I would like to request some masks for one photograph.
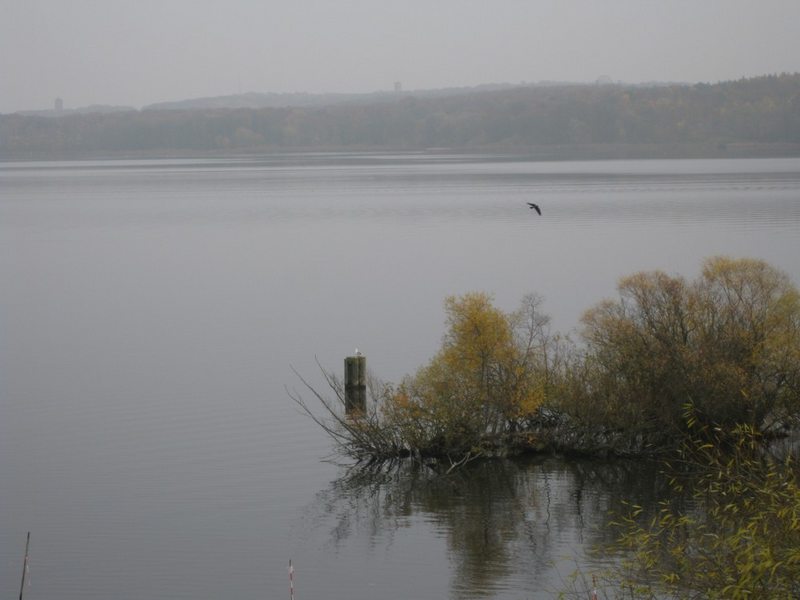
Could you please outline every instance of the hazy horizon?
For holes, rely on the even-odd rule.
[[[613,3],[540,1],[522,2],[509,0],[491,5],[473,0],[409,1],[392,5],[358,0],[331,2],[320,0],[304,2],[236,0],[223,4],[201,0],[140,1],[46,0],[0,0],[4,17],[0,24],[0,113],[53,108],[55,97],[62,97],[65,109],[98,104],[140,107],[159,102],[244,93],[365,93],[391,90],[397,81],[407,90],[474,86],[483,84],[551,81],[592,82],[603,76],[628,83],[655,81],[715,82],[776,73],[800,71],[800,36],[796,35],[800,4],[794,0],[768,0],[757,3],[740,0],[677,1],[619,0]]]

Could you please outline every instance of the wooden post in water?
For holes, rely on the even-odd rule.
[[[345,358],[345,409],[346,415],[351,416],[363,415],[366,411],[366,357],[356,350],[355,356],[350,356]]]

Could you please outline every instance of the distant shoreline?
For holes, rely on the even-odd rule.
[[[800,157],[800,143],[772,143],[739,142],[724,144],[705,143],[687,144],[612,144],[608,143],[590,144],[567,144],[512,147],[508,146],[485,146],[420,148],[381,146],[327,146],[290,148],[269,146],[264,147],[198,150],[176,149],[158,149],[131,151],[60,152],[56,151],[0,152],[0,161],[9,162],[67,160],[115,160],[199,158],[225,158],[243,156],[331,153],[396,153],[479,155],[522,158],[535,161],[628,160],[676,159],[771,158],[787,158]]]
[[[439,152],[527,156],[534,160],[584,160],[692,158],[756,158],[800,156],[800,114],[796,103],[800,93],[800,73],[765,76],[711,85],[641,87],[620,85],[525,87],[436,96],[392,95],[379,101],[311,106],[161,110],[67,114],[59,117],[0,115],[0,160],[115,158],[199,157],[302,152]]]

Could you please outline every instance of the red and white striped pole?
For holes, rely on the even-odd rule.
[[[291,559],[290,558],[288,567],[289,579],[289,584],[290,600],[294,600],[293,576],[294,570]]]
[[[598,600],[598,596],[596,584],[596,577],[593,573],[592,577],[593,583],[593,589],[591,595],[591,600]]]

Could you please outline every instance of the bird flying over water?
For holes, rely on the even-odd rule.
[[[540,215],[541,215],[541,211],[539,206],[538,205],[534,203],[528,202],[529,208],[533,209],[534,210]]]

